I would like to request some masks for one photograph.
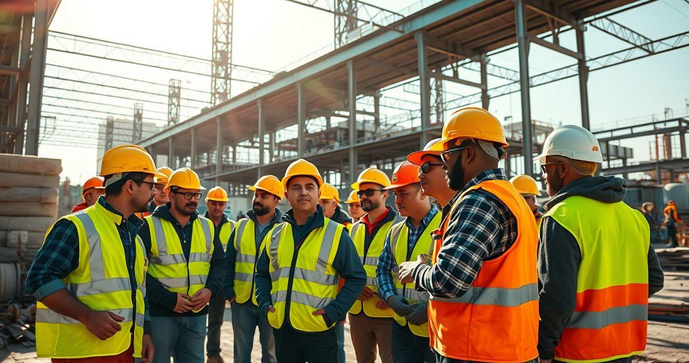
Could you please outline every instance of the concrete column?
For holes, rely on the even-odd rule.
[[[374,134],[376,134],[380,129],[380,91],[376,91],[374,97]]]
[[[174,170],[178,168],[177,167],[175,161],[175,156],[173,142],[171,137],[169,138],[168,139],[168,167]]]
[[[481,58],[480,64],[481,80],[481,84],[485,87],[481,91],[481,96],[482,108],[488,110],[489,106],[490,98],[488,94],[487,77],[488,79],[487,66],[487,58],[485,54]]]
[[[219,181],[219,176],[222,172],[223,156],[223,135],[222,137],[223,127],[220,118],[216,118],[216,173],[215,184],[218,185]]]
[[[683,158],[687,158],[686,137],[686,129],[684,123],[682,119],[681,119],[677,122],[679,122],[679,137],[680,145],[681,157]]]
[[[22,69],[23,74],[19,79],[19,87],[17,95],[17,113],[16,126],[23,128],[26,121],[26,111],[27,101],[28,83],[26,77],[26,72],[29,66],[29,62],[28,62],[31,52],[31,40],[33,16],[29,14],[23,16],[22,21],[21,49],[20,60],[20,66]],[[23,154],[24,144],[24,132],[22,131],[16,135],[15,150],[15,154]]]
[[[425,33],[422,31],[414,34],[417,45],[418,72],[420,81],[420,98],[421,120],[421,129],[420,148],[423,148],[428,141],[427,130],[430,124],[430,80],[428,76],[427,54],[425,42]]]
[[[358,152],[356,149],[357,139],[356,106],[357,86],[356,63],[352,60],[347,61],[348,79],[348,98],[349,120],[349,174],[347,179],[349,184],[353,183],[358,174]]]
[[[520,74],[520,87],[522,116],[523,140],[524,170],[524,174],[529,175],[533,174],[533,156],[532,131],[530,105],[530,91],[528,63],[529,45],[526,17],[526,7],[523,0],[515,0],[517,36],[519,52]]]
[[[264,143],[265,133],[265,128],[263,114],[263,103],[261,99],[257,100],[258,131],[259,145],[258,150],[259,154],[258,167],[258,178],[262,177],[262,167],[265,163],[264,159],[265,147]]]
[[[299,158],[303,158],[305,153],[305,136],[306,130],[305,126],[306,118],[306,103],[303,84],[300,82],[296,84],[298,99],[298,128],[297,149]]]
[[[196,138],[196,131],[193,127],[191,130],[191,137],[190,158],[191,169],[195,168],[197,164],[197,159]]]
[[[271,163],[273,162],[275,158],[276,142],[276,132],[272,130],[269,134],[269,151],[268,162]]]
[[[47,48],[48,22],[48,0],[37,0],[36,4],[34,33],[31,60],[29,115],[26,140],[26,154],[31,155],[37,155],[39,144],[42,98],[45,67],[45,63]]]
[[[578,59],[578,76],[580,95],[582,126],[583,127],[590,130],[590,121],[588,97],[587,82],[589,73],[585,58],[584,35],[583,30],[575,30],[576,35],[577,51],[582,55],[582,59]]]

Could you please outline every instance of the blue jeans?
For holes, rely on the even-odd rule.
[[[259,309],[249,301],[243,304],[233,301],[231,304],[232,322],[234,341],[234,363],[251,363],[251,353],[253,349],[253,343],[256,326],[259,330],[259,338],[262,349],[262,363],[277,363],[275,352],[275,340],[273,334],[273,329],[266,318],[260,314]]]
[[[219,356],[221,352],[220,344],[221,332],[221,328],[223,323],[225,306],[225,298],[222,290],[220,293],[210,300],[208,314],[208,327],[206,347],[206,353],[208,357]]]
[[[151,326],[151,338],[155,351],[153,363],[170,363],[170,357],[174,354],[175,358],[175,363],[196,363],[204,361],[204,344],[206,332],[206,315],[200,315],[196,316],[160,317],[151,317],[150,328]]]
[[[335,327],[335,332],[337,339],[337,363],[346,363],[346,356],[344,350],[344,344],[345,340],[344,331],[344,321],[339,321]]]
[[[393,322],[391,339],[393,360],[396,363],[435,363],[436,359],[434,354],[429,345],[429,338],[416,336],[410,330],[407,326],[400,326],[397,322]]]

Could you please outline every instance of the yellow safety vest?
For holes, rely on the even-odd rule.
[[[210,262],[214,249],[213,241],[214,237],[214,224],[207,218],[199,216],[192,222],[192,235],[189,261],[185,258],[181,242],[173,224],[169,221],[153,215],[146,218],[149,227],[151,242],[151,263],[149,267],[149,274],[163,284],[169,291],[183,293],[192,296],[201,289],[205,287],[210,267]]]
[[[402,219],[397,217],[379,228],[371,243],[365,257],[364,251],[367,226],[363,222],[359,221],[354,224],[351,229],[350,236],[356,248],[358,254],[361,259],[367,275],[367,286],[376,293],[378,290],[378,285],[376,277],[376,270],[379,257],[383,250],[386,236],[393,225]],[[375,306],[380,299],[379,295],[375,295],[365,302],[357,300],[349,311],[352,314],[358,315],[363,311],[366,316],[376,318],[392,318],[394,313],[390,308],[384,309],[380,309]]]
[[[219,238],[223,248],[223,251],[226,252],[227,250],[227,245],[229,241],[231,234],[234,229],[237,223],[231,220],[228,220],[227,223],[222,224],[219,234]]]
[[[238,222],[233,242],[236,253],[234,281],[234,290],[236,298],[236,302],[242,304],[247,302],[251,298],[252,303],[257,306],[256,294],[254,281],[255,267],[259,252],[264,250],[265,246],[265,239],[261,243],[260,247],[256,249],[255,223],[250,218],[244,218]]]
[[[396,224],[391,228],[390,235],[390,247],[397,266],[406,261],[415,261],[420,254],[426,254],[431,257],[433,253],[433,245],[432,232],[439,228],[442,218],[441,213],[437,212],[419,237],[410,255],[408,249],[408,244],[409,229],[404,221]],[[395,282],[396,294],[405,298],[409,304],[421,302],[427,305],[429,298],[429,294],[425,292],[416,291],[416,286],[414,282],[402,284],[397,277],[397,267],[395,269]],[[420,325],[411,324],[408,324],[410,330],[414,335],[422,337],[429,337],[429,332],[427,323]],[[397,323],[403,326],[407,325],[407,319],[396,314],[393,316]]]
[[[329,304],[337,297],[339,273],[332,265],[337,252],[344,227],[324,217],[324,226],[312,230],[299,247],[295,246],[291,224],[285,222],[276,224],[264,240],[267,255],[269,259],[269,270],[272,282],[271,299],[275,312],[268,312],[268,320],[273,328],[280,329],[285,321],[285,316],[289,313],[289,321],[294,329],[305,332],[321,332],[330,329],[336,322],[327,327],[323,316],[311,314]],[[290,304],[289,312],[285,311],[288,300]]]
[[[135,296],[135,312],[132,296],[132,288],[126,258],[117,225],[122,222],[122,217],[109,211],[97,202],[95,205],[62,218],[73,222],[77,229],[79,240],[79,266],[62,280],[67,291],[83,304],[96,311],[109,311],[125,318],[120,324],[122,329],[107,340],[101,340],[91,333],[81,322],[51,310],[41,302],[37,303],[36,323],[37,357],[70,359],[118,355],[127,350],[134,342],[134,357],[141,357],[145,304],[145,279],[148,262],[142,240],[137,236],[134,243],[136,251],[134,266],[135,278],[137,285]]]

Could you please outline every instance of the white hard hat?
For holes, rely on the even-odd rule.
[[[543,146],[543,152],[533,159],[544,165],[546,156],[560,156],[575,160],[598,163],[602,163],[603,161],[599,143],[595,136],[589,131],[582,127],[574,125],[564,125],[554,130],[546,139]]]

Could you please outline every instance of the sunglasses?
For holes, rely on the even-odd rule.
[[[361,196],[366,195],[366,197],[372,197],[376,191],[384,192],[384,189],[377,189],[369,188],[371,189],[361,190],[357,191],[357,196],[359,197],[363,197]]]
[[[192,193],[194,192],[183,192],[173,191],[171,190],[172,193],[176,194],[181,195],[187,200],[192,200],[192,197],[194,200],[198,200],[202,197],[202,193],[200,192]]]
[[[421,172],[425,174],[429,173],[430,172],[432,167],[437,166],[444,166],[442,165],[444,164],[440,163],[424,162],[420,167]]]
[[[448,161],[448,154],[461,151],[467,148],[469,146],[459,146],[461,147],[457,147],[449,149],[444,151],[440,154],[441,159],[445,165]]]

